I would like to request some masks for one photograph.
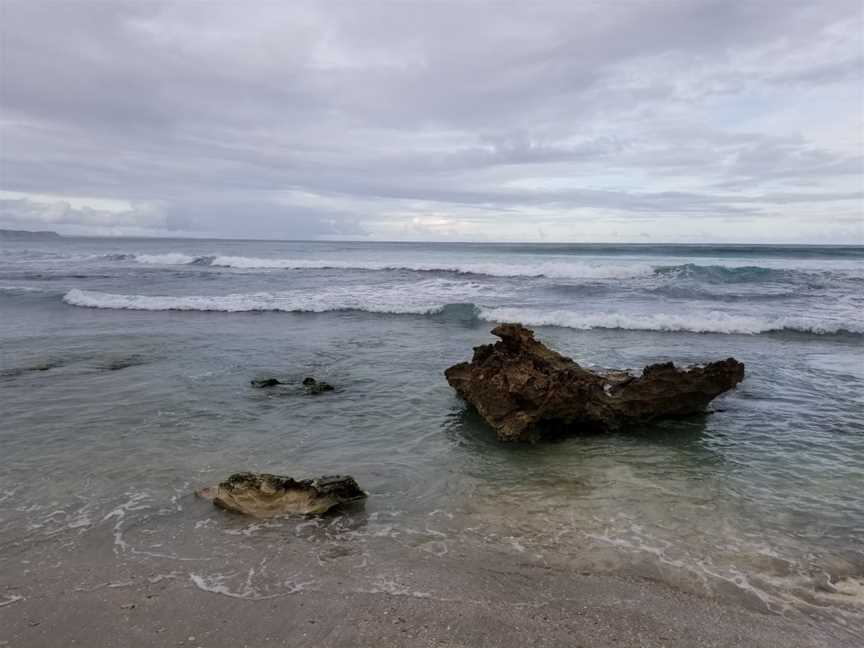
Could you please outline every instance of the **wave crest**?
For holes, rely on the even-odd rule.
[[[407,301],[404,292],[389,290],[372,291],[359,295],[349,290],[339,290],[317,295],[298,293],[259,293],[212,296],[157,296],[114,294],[76,289],[70,290],[62,300],[73,306],[119,310],[224,312],[275,312],[318,313],[337,311],[359,311],[372,313],[428,315],[468,321],[478,319],[490,322],[519,322],[531,326],[553,326],[584,330],[603,329],[732,334],[755,334],[786,331],[813,334],[864,334],[864,322],[843,322],[835,320],[788,316],[772,318],[731,314],[719,311],[712,311],[681,314],[674,313],[634,314],[609,312],[583,313],[562,310],[544,312],[528,308],[480,307],[471,302],[446,302],[447,290],[438,283],[422,301]]]
[[[289,259],[276,259],[216,256],[209,263],[213,266],[246,269],[318,269],[435,272],[502,277],[595,278],[623,278],[651,274],[654,269],[648,264],[595,264],[579,261],[544,261],[532,264],[520,264],[489,262],[447,263],[418,263]]]
[[[464,317],[469,306],[431,300],[410,302],[391,291],[380,291],[374,294],[358,295],[351,290],[338,290],[328,293],[314,295],[298,293],[273,293],[265,292],[211,296],[161,296],[116,294],[77,289],[72,289],[64,295],[63,301],[69,305],[92,308],[116,310],[227,312],[277,312],[316,313],[353,310],[374,313],[436,315]]]
[[[769,282],[799,284],[825,278],[824,273],[815,273],[800,269],[754,266],[701,265],[693,263],[674,265],[660,265],[643,260],[631,260],[619,259],[612,263],[593,260],[563,259],[537,260],[530,262],[465,261],[441,262],[353,260],[255,257],[216,255],[193,255],[177,252],[158,254],[107,254],[100,258],[115,261],[130,261],[151,265],[190,265],[243,270],[348,270],[371,271],[402,271],[428,273],[446,273],[507,278],[543,278],[563,280],[607,280],[653,277],[670,281],[692,281],[708,284],[729,284]]]

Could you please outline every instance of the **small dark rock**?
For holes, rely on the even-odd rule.
[[[130,356],[112,359],[106,362],[103,368],[108,371],[115,371],[143,364],[146,362],[142,355],[135,354]]]
[[[284,383],[274,378],[268,378],[264,379],[254,379],[250,381],[251,385],[256,388],[266,388],[276,386]]]
[[[328,391],[334,390],[334,387],[328,383],[322,381],[318,381],[311,377],[306,377],[303,381],[303,385],[309,394],[317,394]]]

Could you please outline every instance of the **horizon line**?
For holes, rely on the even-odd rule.
[[[756,246],[775,247],[779,246],[796,247],[843,247],[847,248],[864,247],[864,241],[856,243],[814,243],[792,242],[675,242],[669,241],[647,242],[619,241],[562,241],[498,240],[492,241],[452,240],[391,240],[347,239],[313,239],[220,237],[166,236],[124,235],[70,235],[57,233],[60,238],[75,239],[105,239],[109,240],[130,239],[157,240],[222,241],[308,243],[369,243],[414,245],[418,244],[437,245],[568,245],[603,246],[621,245],[628,246]]]

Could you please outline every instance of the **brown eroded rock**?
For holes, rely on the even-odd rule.
[[[289,477],[270,474],[245,472],[233,474],[215,487],[209,487],[197,491],[197,495],[211,500],[217,507],[260,518],[267,518],[289,514],[311,515],[324,513],[335,506],[365,498],[367,495],[351,476],[323,476],[319,478],[298,481]]]
[[[545,432],[588,432],[613,431],[665,417],[679,417],[701,412],[712,399],[737,385],[744,377],[744,365],[733,358],[685,369],[675,367],[672,362],[650,365],[637,377],[624,371],[593,372],[583,368],[571,359],[561,355],[534,339],[533,331],[519,324],[501,324],[491,332],[502,339],[494,344],[475,347],[472,361],[457,364],[447,369],[445,375],[450,385],[496,430],[499,440],[508,441],[534,440]]]

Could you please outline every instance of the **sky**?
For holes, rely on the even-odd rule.
[[[445,2],[165,2],[0,0],[0,228],[49,229],[72,235],[459,241],[864,243],[864,11],[860,2],[841,0],[657,0]]]

